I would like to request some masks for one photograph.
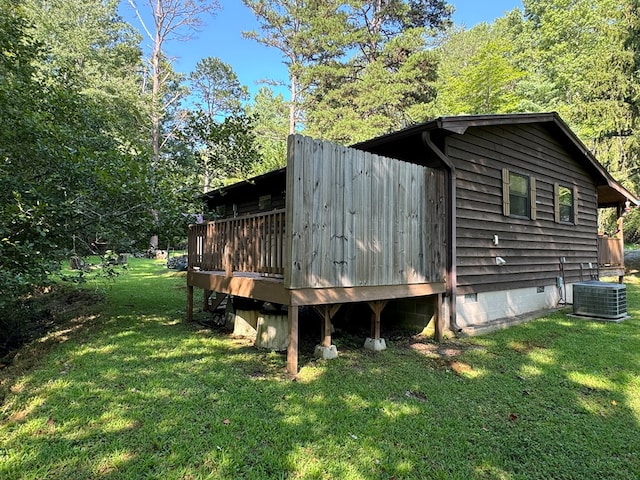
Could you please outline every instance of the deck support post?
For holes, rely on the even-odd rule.
[[[205,312],[209,310],[209,299],[213,292],[211,290],[205,289],[203,292],[203,311],[205,311]]]
[[[298,316],[299,310],[298,306],[290,306],[288,308],[288,333],[289,339],[287,349],[287,372],[292,375],[297,375],[298,371]]]
[[[375,351],[381,351],[386,349],[386,343],[384,339],[380,337],[380,329],[381,313],[388,301],[386,300],[380,300],[378,301],[367,302],[372,311],[371,333],[371,337],[365,340],[364,348]]]
[[[323,319],[322,330],[321,344],[316,346],[314,353],[316,357],[324,359],[332,359],[338,356],[337,348],[332,343],[331,335],[332,331],[332,325],[331,321],[337,312],[341,305],[340,303],[335,305],[324,305],[316,306],[315,308],[317,312]]]
[[[441,342],[443,337],[444,324],[443,305],[443,294],[439,292],[436,296],[434,318],[434,338],[437,343]]]
[[[193,320],[193,306],[194,288],[191,284],[187,284],[187,302],[186,321],[188,322],[192,322]]]

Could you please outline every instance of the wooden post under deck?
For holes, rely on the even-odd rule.
[[[209,309],[209,299],[213,292],[211,290],[205,289],[204,288],[203,295],[203,311],[208,311]]]
[[[386,300],[379,301],[367,302],[373,313],[372,317],[371,332],[371,338],[376,339],[380,339],[380,323],[381,313],[388,301]]]
[[[331,335],[332,331],[331,318],[329,310],[326,306],[323,309],[323,336],[321,345],[324,347],[330,347],[332,343]]]
[[[191,285],[187,285],[187,313],[186,311],[187,316],[186,318],[187,322],[192,322],[193,318],[193,307],[194,287]]]
[[[289,340],[287,350],[287,372],[293,375],[297,375],[298,371],[298,316],[299,310],[298,306],[288,306],[288,328]]]
[[[331,321],[337,312],[340,308],[342,304],[336,304],[332,305],[321,305],[314,307],[323,320],[323,324],[321,340],[321,346],[326,347],[331,347],[332,343],[331,336],[332,329],[332,325]]]
[[[434,338],[436,342],[441,342],[443,337],[444,323],[444,318],[442,313],[443,303],[443,296],[441,292],[436,295],[435,309],[434,316]]]

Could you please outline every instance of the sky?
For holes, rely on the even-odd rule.
[[[209,16],[203,19],[205,23],[204,27],[187,42],[174,41],[168,44],[164,51],[174,60],[174,70],[187,74],[194,70],[198,60],[208,57],[217,57],[232,66],[242,84],[246,85],[253,94],[259,89],[263,80],[270,79],[286,83],[288,76],[279,51],[275,49],[265,47],[254,40],[244,39],[241,32],[249,30],[259,30],[259,25],[252,12],[239,0],[219,0],[222,9],[213,16]],[[455,9],[453,20],[455,24],[470,27],[482,22],[490,22],[515,8],[523,9],[521,0],[449,0]],[[140,24],[127,0],[121,0],[120,13],[130,23],[142,32]],[[151,42],[146,36],[142,44],[146,54],[149,50]],[[141,11],[146,7],[147,0],[135,0]],[[285,87],[279,90],[288,98]],[[151,28],[152,23],[148,20],[147,26]]]

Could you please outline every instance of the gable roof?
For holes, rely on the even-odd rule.
[[[598,189],[598,207],[618,206],[628,200],[636,205],[640,203],[637,197],[614,179],[556,112],[547,113],[530,113],[475,115],[445,116],[392,133],[353,145],[354,148],[410,161],[424,161],[424,157],[417,152],[424,151],[422,135],[426,132],[436,137],[465,133],[470,127],[482,127],[508,125],[536,124],[545,128],[566,148],[573,153],[584,168],[591,174]]]
[[[623,205],[627,200],[636,205],[640,204],[639,198],[615,180],[555,111],[547,113],[528,113],[446,116],[352,145],[351,147],[397,159],[427,164],[432,167],[440,165],[425,160],[423,137],[424,132],[439,138],[449,135],[464,134],[469,128],[508,125],[516,125],[537,124],[545,128],[566,148],[573,153],[584,168],[591,174],[598,191],[598,206],[602,208]],[[210,201],[214,201],[226,196],[230,198],[239,198],[255,193],[256,186],[279,185],[284,186],[286,167],[230,185],[218,188],[204,194],[202,198]]]

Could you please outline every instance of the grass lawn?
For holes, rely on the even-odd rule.
[[[20,353],[12,366],[0,370],[0,381],[6,395],[0,409],[0,477],[4,479],[219,479],[248,478],[355,479],[450,478],[527,479],[533,478],[640,479],[640,281],[628,277],[629,320],[616,324],[576,320],[559,313],[493,334],[451,342],[439,347],[417,339],[390,340],[386,352],[366,352],[347,337],[335,340],[341,355],[334,361],[319,361],[302,352],[300,374],[295,382],[285,377],[285,355],[259,351],[243,340],[183,322],[186,292],[184,274],[168,273],[161,262],[132,259],[129,272],[113,284],[88,286],[105,290],[106,300],[83,323],[76,319],[43,342],[35,342]]]

